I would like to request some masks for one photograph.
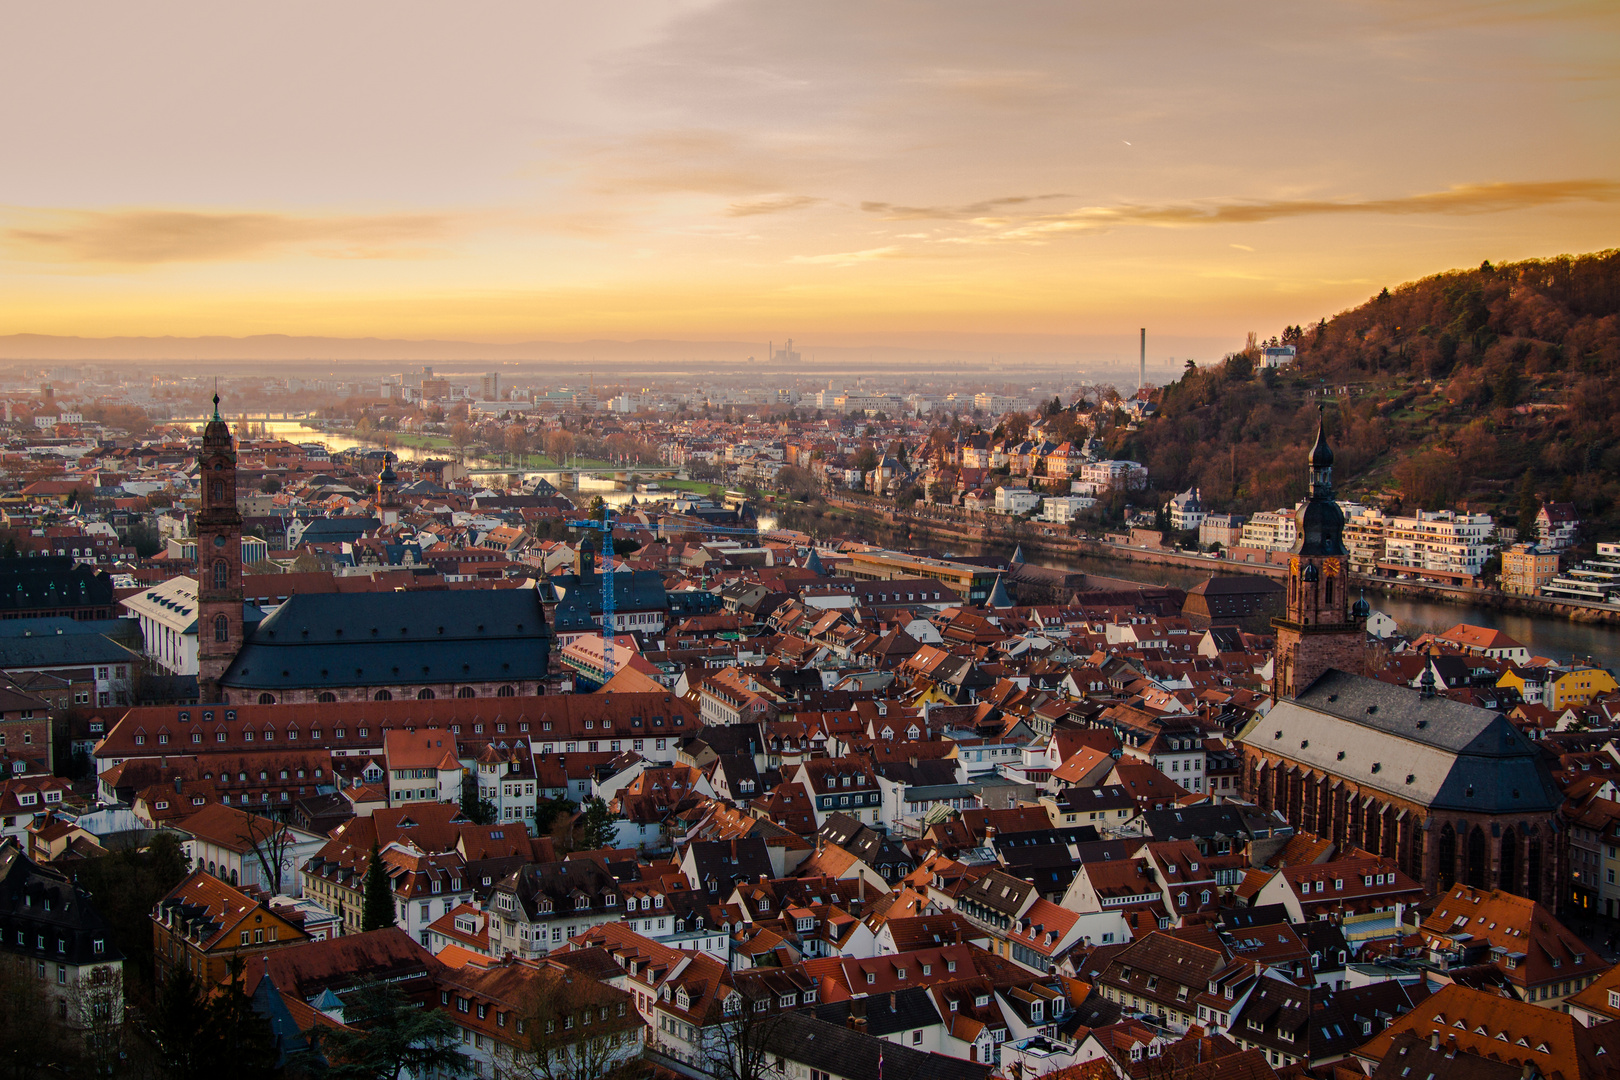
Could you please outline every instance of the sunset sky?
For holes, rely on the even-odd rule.
[[[1155,332],[1221,342],[1334,313],[1391,284],[1453,266],[1613,247],[1620,238],[1620,3],[1333,0],[931,3],[616,0],[606,3],[215,3],[9,4],[0,57],[0,334],[174,335],[275,333],[505,341],[593,337],[796,338],[828,344],[975,342]]]

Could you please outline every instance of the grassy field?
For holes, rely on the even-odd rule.
[[[687,481],[658,479],[657,483],[662,490],[675,490],[688,491],[706,495],[713,489],[722,486],[714,482],[685,480]]]
[[[457,451],[453,441],[444,436],[416,433],[394,433],[372,433],[364,441],[380,444],[385,434],[389,445],[456,455]],[[561,467],[549,455],[537,453],[527,455],[519,462],[511,463],[511,469],[528,471],[554,469]],[[494,462],[507,463],[508,457],[493,449],[474,444],[467,448],[467,456],[484,458]],[[570,461],[567,467],[607,471],[617,467],[607,460],[582,458]]]

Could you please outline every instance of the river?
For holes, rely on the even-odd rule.
[[[378,444],[359,440],[350,436],[326,432],[297,421],[248,421],[255,432],[262,427],[267,435],[292,442],[321,442],[332,453],[358,448],[379,449]],[[645,501],[647,496],[619,489],[613,480],[579,477],[577,491],[593,496],[600,495],[609,506],[625,506],[635,497]],[[395,444],[388,449],[403,461],[444,460],[453,457],[453,451],[446,449],[425,449]],[[465,459],[465,464],[476,469],[500,469],[508,467],[508,463],[497,458],[470,456]],[[514,474],[544,476],[555,482],[558,476],[555,471],[512,469]],[[175,422],[198,428],[205,422],[196,418]]]
[[[1613,670],[1620,655],[1620,628],[1574,622],[1563,619],[1506,613],[1464,604],[1448,604],[1369,593],[1367,599],[1374,612],[1382,612],[1393,618],[1403,633],[1415,634],[1427,631],[1442,631],[1462,622],[1501,630],[1531,649],[1531,653],[1567,663],[1572,657],[1592,657],[1598,664]],[[1209,575],[1191,567],[1165,566],[1089,557],[1068,559],[1040,556],[1030,559],[1033,564],[1132,581],[1187,589],[1206,579]],[[996,547],[996,554],[1006,554],[1006,547]]]
[[[1393,618],[1404,633],[1443,630],[1461,622],[1499,629],[1529,647],[1533,653],[1567,663],[1572,657],[1593,657],[1600,665],[1613,669],[1620,654],[1620,628],[1577,623],[1562,619],[1504,613],[1463,604],[1444,604],[1376,594],[1368,599],[1374,611],[1381,611]],[[1031,560],[1035,564],[1154,585],[1190,588],[1210,576],[1198,569],[1175,566],[1161,566],[1089,557],[1064,560],[1040,555]],[[347,436],[327,433],[295,421],[270,421],[263,425],[268,434],[291,441],[320,441],[333,451],[375,446]],[[611,481],[595,482],[602,490],[591,491],[592,482],[586,477],[580,490],[601,496],[611,505],[626,505],[634,495],[630,492],[609,490]],[[448,451],[396,446],[391,448],[403,460],[447,457]],[[468,463],[477,467],[500,468],[504,463],[495,459],[471,458]],[[1004,544],[982,549],[1007,554]]]

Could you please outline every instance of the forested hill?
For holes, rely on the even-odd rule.
[[[1193,368],[1158,393],[1159,415],[1136,430],[1115,429],[1113,449],[1148,465],[1155,489],[1203,488],[1206,504],[1246,512],[1289,505],[1304,494],[1303,455],[1314,431],[1318,405],[1324,403],[1337,458],[1335,477],[1341,492],[1411,507],[1489,509],[1511,523],[1545,499],[1573,500],[1588,518],[1602,519],[1599,540],[1620,537],[1620,251],[1611,251],[1451,271],[1382,291],[1366,303],[1309,327],[1289,327],[1275,339],[1298,348],[1297,363],[1277,371],[1258,370],[1253,347],[1214,366]]]

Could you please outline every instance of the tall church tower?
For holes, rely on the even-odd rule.
[[[1277,636],[1274,677],[1274,689],[1278,697],[1294,697],[1330,668],[1360,673],[1363,663],[1367,606],[1363,599],[1352,606],[1349,601],[1347,552],[1343,540],[1344,516],[1334,497],[1331,476],[1333,456],[1325,435],[1325,422],[1319,421],[1319,431],[1309,459],[1310,497],[1296,515],[1298,538],[1288,569],[1286,615],[1271,621]]]
[[[242,518],[236,506],[237,460],[229,425],[220,417],[218,394],[214,396],[215,411],[204,430],[200,461],[201,507],[196,523],[199,616],[198,620],[199,700],[204,703],[224,701],[219,682],[243,643]]]
[[[384,465],[377,482],[376,506],[380,522],[385,527],[398,525],[401,506],[397,478],[390,464],[385,458]]]

